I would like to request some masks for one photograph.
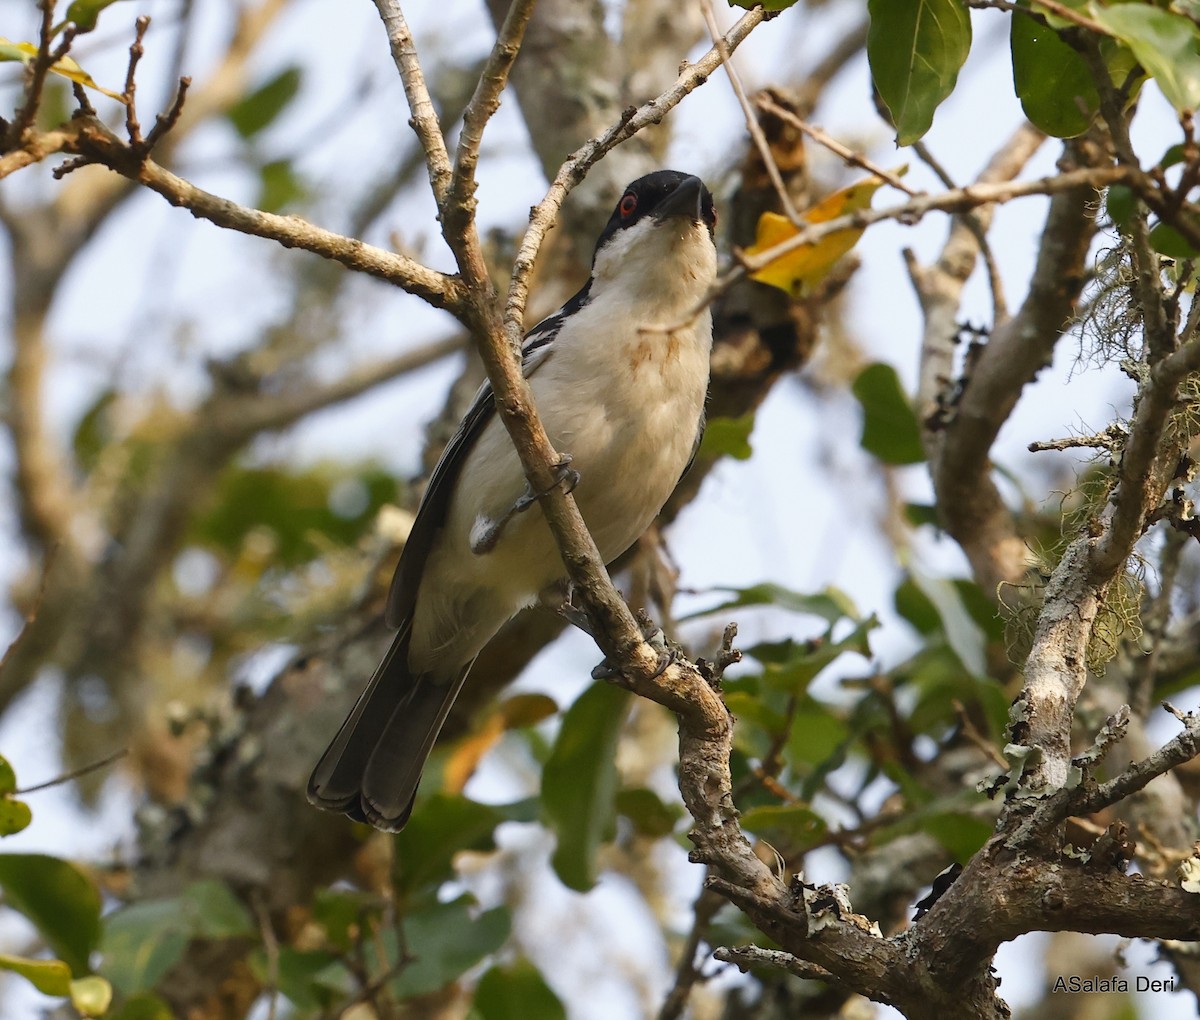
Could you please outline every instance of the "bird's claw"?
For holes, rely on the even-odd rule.
[[[476,555],[481,555],[491,552],[495,547],[508,523],[517,515],[526,511],[555,486],[562,485],[567,493],[572,492],[581,479],[580,472],[570,467],[572,459],[571,454],[563,454],[554,468],[554,481],[550,488],[541,493],[534,493],[527,481],[525,491],[502,516],[494,520],[487,519],[481,516],[472,531],[471,548]]]
[[[638,610],[637,621],[644,640],[658,654],[658,666],[649,679],[655,679],[662,675],[680,655],[680,648],[668,640],[660,627],[655,624],[644,610]],[[620,671],[614,668],[607,658],[592,670],[591,675],[594,680],[610,680],[620,675]]]
[[[526,490],[515,502],[509,516],[526,511],[531,507],[544,495],[548,494],[554,487],[562,486],[565,493],[571,493],[576,487],[581,479],[580,472],[570,467],[572,460],[570,453],[564,453],[554,467],[554,481],[550,487],[539,493],[534,493],[527,482]]]

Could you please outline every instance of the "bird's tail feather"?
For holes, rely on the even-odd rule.
[[[426,759],[472,663],[468,663],[449,679],[428,674],[413,675],[408,666],[408,628],[401,631],[310,776],[307,798],[318,808],[343,812],[387,831],[399,831],[407,822]]]

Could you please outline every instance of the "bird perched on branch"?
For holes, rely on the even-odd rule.
[[[589,280],[562,308],[530,330],[523,343],[523,366],[542,422],[555,449],[564,452],[557,481],[571,489],[605,563],[615,559],[634,543],[655,518],[690,463],[702,433],[712,331],[710,313],[702,305],[716,274],[713,197],[699,178],[664,169],[630,183],[597,241]],[[443,722],[478,654],[505,622],[566,576],[561,558],[509,437],[497,415],[491,386],[485,384],[435,467],[396,571],[387,602],[386,621],[398,631],[391,648],[313,772],[307,789],[311,803],[396,832],[408,821],[422,770]]]

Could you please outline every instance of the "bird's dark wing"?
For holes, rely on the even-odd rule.
[[[698,454],[704,436],[706,425],[706,414],[702,408],[697,426],[697,430],[692,449],[689,459],[681,474],[677,485],[685,478],[690,471]]]
[[[449,504],[464,463],[478,438],[495,414],[494,395],[490,383],[485,381],[433,470],[390,587],[385,614],[389,626],[399,628],[409,619],[414,609],[417,592],[427,558],[437,534],[445,521]],[[550,344],[558,334],[566,318],[587,303],[591,280],[558,311],[544,319],[526,334],[522,346],[522,370],[526,378],[530,377],[551,354]]]

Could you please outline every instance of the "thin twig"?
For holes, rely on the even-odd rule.
[[[188,92],[192,79],[186,75],[179,79],[175,96],[171,106],[165,114],[157,114],[154,126],[146,137],[141,147],[141,151],[146,154],[153,150],[160,140],[175,127],[181,117]]]
[[[474,200],[475,176],[484,129],[499,107],[502,93],[519,50],[536,0],[512,0],[489,57],[482,70],[474,92],[463,113],[463,125],[459,138],[448,195],[452,204],[460,204]]]
[[[724,899],[707,888],[701,890],[693,905],[693,920],[688,936],[681,950],[673,984],[658,1014],[657,1020],[675,1020],[683,1014],[694,985],[701,977],[701,960],[697,958],[700,945],[705,940],[709,926],[715,914],[724,904]]]
[[[38,784],[13,791],[15,795],[25,795],[61,785],[105,768],[128,755],[128,749],[120,749],[106,757]]]
[[[1034,441],[1028,444],[1027,448],[1029,452],[1061,451],[1080,448],[1089,449],[1105,449],[1111,451],[1123,444],[1128,435],[1128,427],[1122,423],[1112,423],[1103,432],[1087,435],[1069,436],[1054,440]]]
[[[801,118],[792,111],[775,102],[767,92],[757,94],[754,104],[784,121],[832,152],[848,164],[858,167],[883,179],[886,183],[912,197],[916,197],[921,193],[905,183],[901,177],[841,143],[824,131]]]
[[[989,243],[985,226],[973,211],[962,214],[962,222],[975,239],[980,255],[984,262],[993,302],[993,326],[1001,325],[1009,316],[1002,278],[997,261]],[[915,153],[939,178],[947,188],[957,188],[956,184],[922,139],[912,144]]]
[[[8,130],[8,148],[16,148],[27,141],[26,135],[34,124],[41,101],[47,75],[52,67],[68,53],[76,34],[75,25],[68,25],[64,30],[62,39],[57,47],[51,48],[55,0],[39,0],[38,6],[42,13],[37,55],[27,69],[25,97]]]
[[[1111,36],[1110,31],[1100,23],[1089,18],[1075,10],[1056,0],[1031,0],[1032,4],[1042,8],[1046,11],[1086,29],[1095,34],[1104,37]]]
[[[288,248],[301,248],[392,283],[422,298],[435,307],[456,311],[461,295],[461,286],[457,279],[429,268],[409,257],[382,249],[319,227],[296,216],[284,216],[253,209],[209,193],[165,169],[150,159],[142,159],[96,119],[82,119],[75,145],[85,155],[162,195],[170,204],[186,208],[195,216],[233,230],[274,240]]]
[[[804,221],[793,204],[768,142],[731,59],[731,55],[724,42],[717,24],[711,0],[702,0],[701,9],[714,47],[717,51],[733,91],[742,110],[747,128],[786,216],[794,225],[803,226]]]
[[[386,29],[393,59],[400,76],[412,116],[410,121],[425,153],[431,188],[439,210],[443,210],[453,174],[452,168],[445,141],[423,74],[411,31],[403,14],[398,0],[374,0]]]
[[[251,892],[250,899],[258,922],[267,964],[266,978],[263,990],[268,999],[267,1020],[275,1020],[277,1015],[279,995],[279,944],[273,929],[270,917],[260,891],[256,889]]]
[[[617,122],[602,135],[584,144],[564,161],[546,195],[531,213],[529,227],[524,236],[514,263],[513,274],[504,312],[506,334],[510,342],[519,343],[531,276],[537,254],[566,197],[586,176],[591,167],[610,150],[650,124],[656,124],[687,95],[705,81],[721,63],[721,51],[714,46],[698,62],[684,66],[675,83],[660,95],[639,107],[627,110]],[[761,8],[755,8],[742,16],[722,39],[725,52],[732,53],[757,25],[768,17]]]
[[[1097,167],[1070,171],[1056,176],[1021,182],[976,183],[935,195],[921,194],[906,202],[891,206],[858,210],[827,221],[810,224],[776,246],[751,255],[738,253],[738,264],[719,277],[695,309],[689,309],[683,321],[693,316],[744,278],[787,254],[802,247],[814,245],[829,235],[849,229],[862,229],[878,222],[893,220],[909,226],[914,225],[930,212],[939,211],[962,213],[981,206],[999,204],[1034,195],[1055,195],[1086,186],[1101,189],[1119,183],[1145,187],[1146,175],[1127,167]]]
[[[1200,714],[1184,713],[1164,702],[1162,707],[1183,723],[1184,730],[1147,757],[1131,765],[1123,772],[1108,782],[1061,789],[1045,798],[1007,841],[1009,848],[1018,848],[1041,837],[1061,821],[1073,814],[1085,815],[1094,813],[1121,801],[1142,789],[1157,777],[1200,755]]]
[[[136,70],[144,53],[143,41],[151,19],[143,14],[137,18],[135,24],[135,38],[129,49],[129,57],[123,94],[125,105],[125,115],[127,136],[132,146],[138,147],[144,144],[136,109]]]

